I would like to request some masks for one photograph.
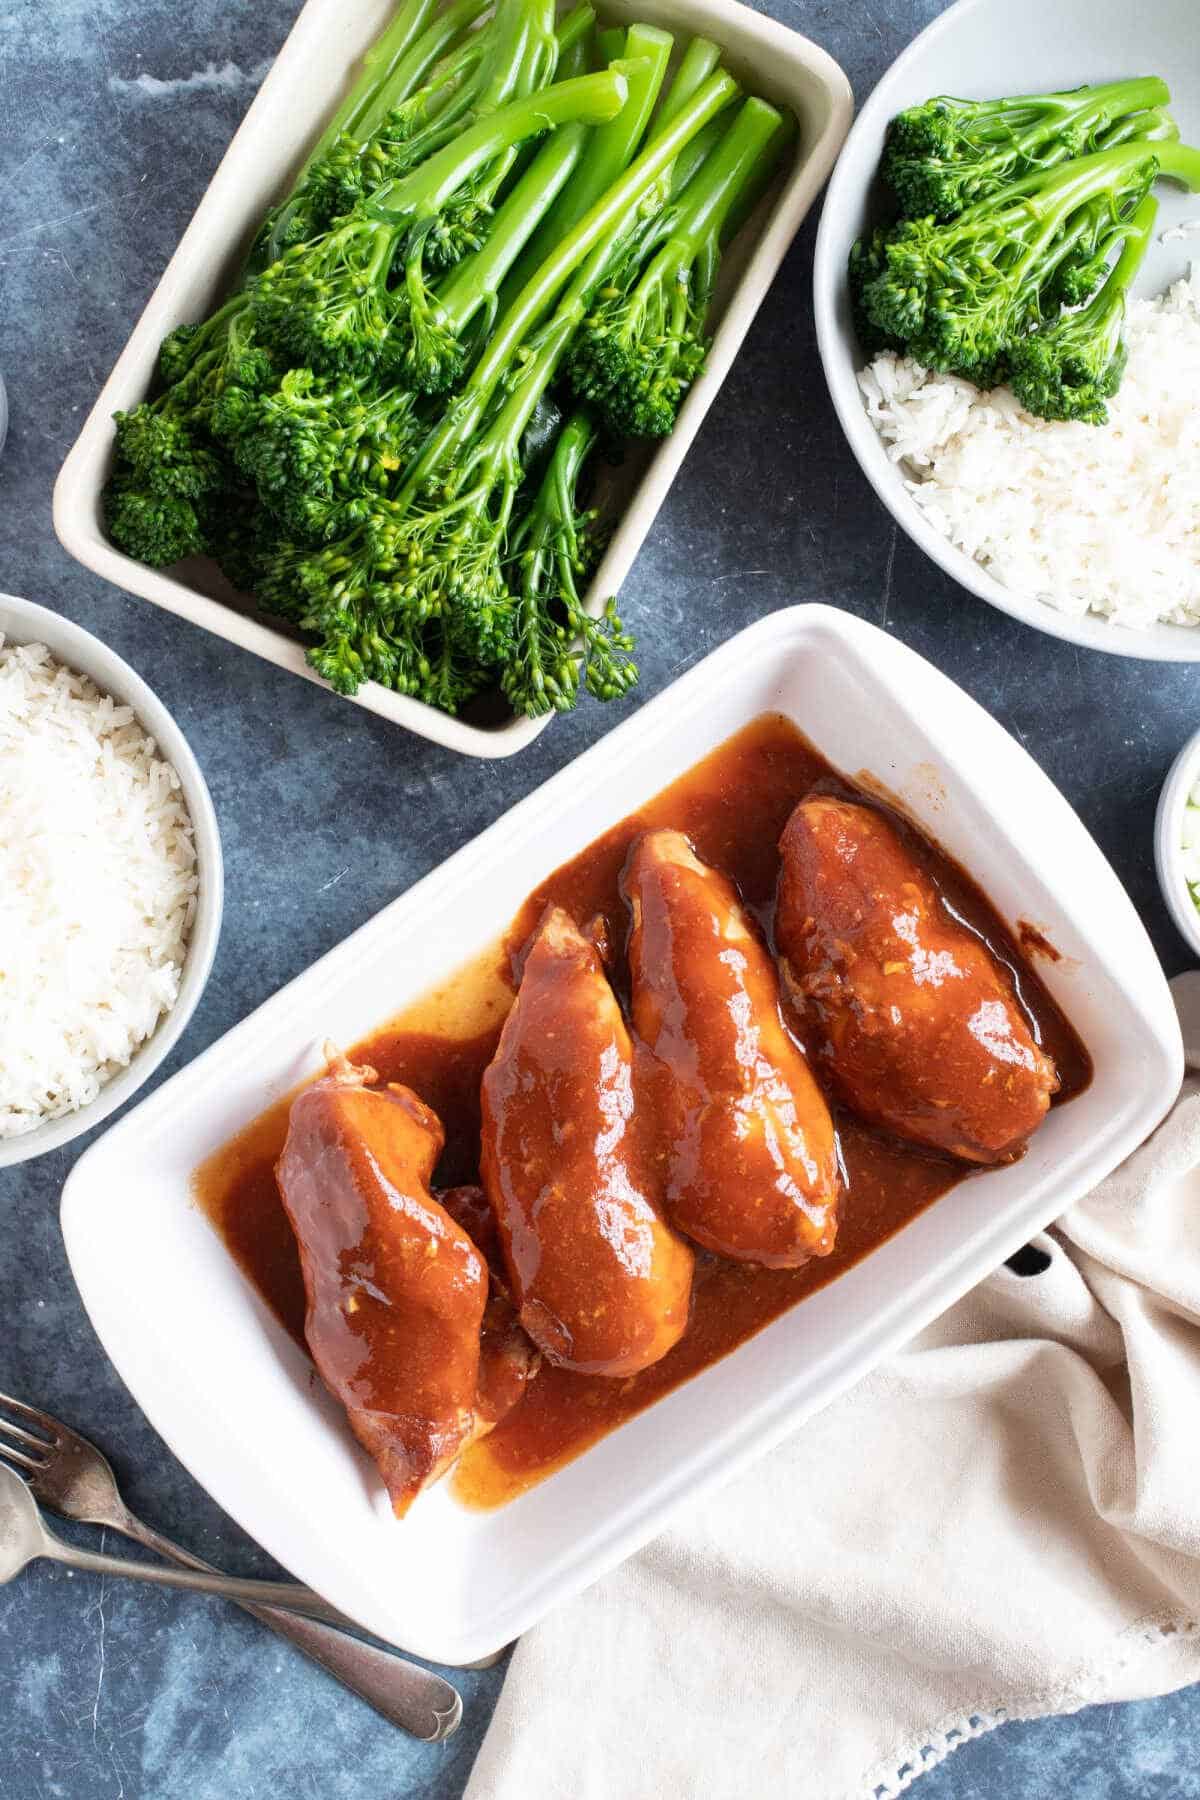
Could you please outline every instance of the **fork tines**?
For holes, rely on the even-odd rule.
[[[57,1443],[57,1434],[52,1420],[46,1414],[0,1392],[0,1457],[22,1468],[38,1471],[49,1462]],[[12,1413],[39,1428],[39,1433],[31,1432],[7,1417],[4,1413]]]

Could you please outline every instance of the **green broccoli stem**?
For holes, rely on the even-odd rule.
[[[629,81],[629,101],[614,121],[596,130],[588,151],[551,214],[530,244],[513,274],[511,290],[515,293],[524,287],[560,241],[592,208],[636,154],[662,86],[673,45],[672,37],[656,28],[634,24],[627,33],[602,34],[602,50],[604,36],[621,38],[620,58],[610,59],[610,67],[618,60]]]
[[[720,250],[737,236],[773,180],[785,151],[795,142],[797,131],[796,119],[789,113],[778,114],[778,124],[741,185],[723,220],[719,233],[709,240],[704,253],[719,258]],[[718,118],[710,123],[678,157],[673,172],[672,198],[686,197],[687,185],[726,134],[725,120]],[[692,160],[698,147],[701,155]]]
[[[1121,251],[1098,292],[1080,309],[1063,313],[1058,320],[1041,330],[1017,339],[1009,355],[1009,383],[1022,405],[1035,415],[1054,420],[1104,424],[1109,416],[1106,401],[1118,390],[1126,361],[1123,331],[1128,291],[1142,263],[1153,232],[1158,208],[1154,196],[1148,194],[1125,227]]]
[[[1165,83],[1157,77],[1134,78],[1042,94],[1006,97],[992,101],[977,102],[945,97],[926,104],[948,118],[952,127],[961,117],[963,138],[972,145],[987,144],[1003,150],[1013,147],[1014,136],[1033,145],[1062,132],[1066,126],[1084,125],[1107,112],[1111,117],[1168,104],[1171,96]],[[902,127],[911,114],[901,114],[893,124]],[[910,113],[922,113],[926,108],[913,108]]]
[[[459,339],[483,308],[485,329],[494,317],[499,286],[576,167],[589,136],[589,126],[573,122],[551,133],[496,212],[482,249],[460,261],[439,288],[437,322]],[[595,15],[589,4],[578,7],[559,27],[559,75],[572,80],[586,73],[590,33]]]
[[[590,72],[592,39],[596,16],[593,6],[585,1],[559,21],[557,28],[557,63],[555,69],[555,80],[561,80]]]
[[[956,228],[975,228],[992,237],[998,228],[997,201],[1002,204],[1006,195],[1021,190],[1019,204],[1010,204],[1006,211],[1025,213],[1025,233],[1014,233],[1011,241],[1017,255],[1004,268],[1014,294],[1020,290],[1032,270],[1039,271],[1039,287],[1078,244],[1080,231],[1086,228],[1084,213],[1091,199],[1112,193],[1124,175],[1134,176],[1140,162],[1146,163],[1152,183],[1157,159],[1145,148],[1126,145],[1080,158],[1050,175],[1032,176],[967,209],[956,222]]]
[[[621,314],[624,331],[633,336],[648,310],[665,311],[662,328],[675,338],[686,330],[689,316],[702,315],[710,296],[709,290],[698,291],[692,271],[707,247],[718,249],[728,218],[747,184],[783,128],[783,116],[769,104],[753,96],[745,101],[718,144],[686,187],[672,211],[669,232],[641,272]],[[705,260],[710,280],[715,272],[715,259]]]
[[[720,67],[721,51],[717,43],[698,36],[690,40],[655,119],[655,130],[660,130],[681,110],[697,91]]]
[[[1100,291],[1081,311],[1068,315],[1070,325],[1095,329],[1107,322],[1108,317],[1116,315],[1120,321],[1124,317],[1126,295],[1143,261],[1152,236],[1158,209],[1157,200],[1150,194],[1141,204],[1128,225],[1121,251]]]
[[[577,225],[558,244],[554,251],[501,316],[497,327],[459,396],[408,472],[397,500],[407,504],[475,432],[497,385],[518,354],[521,345],[571,277],[599,247],[618,241],[638,206],[671,165],[679,150],[738,93],[737,84],[723,71],[710,78]],[[585,78],[590,81],[623,80],[614,70]]]
[[[583,407],[575,409],[560,430],[547,465],[529,523],[529,534],[525,542],[526,551],[540,552],[549,544],[558,526],[572,528],[576,509],[575,498],[583,468],[597,440],[598,430],[594,417]]]
[[[363,206],[367,217],[392,228],[397,237],[422,220],[435,217],[478,172],[505,151],[528,138],[576,121],[599,125],[619,114],[629,92],[624,76],[614,71],[600,71],[559,83],[509,103],[477,121],[442,150],[403,179],[386,183]]]
[[[1074,214],[1095,197],[1114,192],[1144,164],[1152,181],[1157,176],[1175,180],[1195,191],[1200,188],[1200,150],[1171,141],[1140,142],[1135,141],[1086,155],[1050,172],[1031,174],[967,208],[944,229],[950,236],[992,235],[1005,230],[1005,220],[1014,221],[1013,242],[1021,248],[1019,264],[1026,267],[1035,260]],[[1018,236],[1014,233],[1023,216],[1026,230]]]
[[[440,286],[437,297],[440,318],[453,335],[460,338],[482,309],[488,324],[494,318],[500,285],[578,164],[588,139],[589,127],[578,122],[554,130],[496,212],[483,248],[459,262]]]
[[[696,259],[694,284],[696,293],[711,298],[715,288],[725,247],[735,239],[774,180],[784,154],[796,140],[798,129],[793,114],[780,114],[780,127],[764,146],[727,210],[719,230],[707,238]],[[682,155],[676,166],[678,170],[683,161]]]
[[[674,200],[681,194],[720,141],[726,128],[726,119],[719,117],[712,120],[681,152],[670,172],[669,185],[669,197]]]
[[[660,131],[687,101],[696,90],[720,65],[720,48],[714,43],[702,37],[690,41],[667,91],[663,96],[653,123],[654,132]],[[726,122],[719,117],[714,119],[683,148],[669,172],[667,185],[669,197],[674,197],[683,189],[720,139]]]
[[[655,261],[682,270],[691,264],[706,242],[720,244],[730,217],[753,180],[753,195],[760,193],[774,166],[774,159],[767,156],[772,144],[782,135],[785,121],[777,109],[755,96],[745,100],[720,142],[679,197],[677,222]]]
[[[436,18],[437,0],[411,0],[363,57],[360,76],[309,152],[304,171],[322,157],[342,133],[364,140],[372,136],[388,112],[419,86],[430,69],[445,55],[486,11],[488,0],[461,0]]]
[[[717,146],[660,221],[625,244],[609,280],[596,292],[596,301],[571,352],[570,381],[579,398],[596,406],[610,431],[620,437],[662,437],[672,431],[682,400],[703,368],[707,347],[705,325],[720,258],[720,245],[734,207],[765,159],[773,169],[772,146],[784,133],[783,115],[764,101],[747,99]]]
[[[525,8],[525,49],[521,59],[483,94],[479,108],[480,116],[505,101],[536,92],[557,79],[557,68],[562,49],[562,34],[555,29],[555,0],[519,0]],[[523,152],[521,145],[513,144],[501,154],[476,189],[474,198],[477,205],[487,208],[493,204],[518,166]],[[568,42],[573,42],[578,22],[572,21]]]
[[[559,47],[554,27],[554,0],[498,0],[494,15],[478,34],[478,58],[470,77],[455,85],[427,123],[404,144],[404,168],[409,172],[454,143],[460,132],[515,100],[528,96],[553,78]],[[495,173],[499,176],[509,168],[516,149],[505,148]]]
[[[625,30],[621,27],[611,27],[601,30],[598,39],[598,49],[602,63],[607,66],[616,61],[621,60],[625,53]]]
[[[1153,139],[1150,144],[1158,164],[1158,174],[1160,178],[1170,180],[1188,188],[1192,192],[1200,191],[1200,149],[1171,140]]]
[[[548,217],[513,272],[501,297],[501,306],[506,308],[527,285],[584,213],[576,211],[574,188],[589,192],[589,208],[623,174],[638,146],[619,132],[595,133],[587,149],[584,165]],[[659,105],[648,141],[656,139],[719,67],[719,51],[705,39],[693,40]],[[694,140],[690,139],[680,152],[680,159],[693,155]],[[612,32],[605,35],[624,44],[624,34]],[[674,162],[663,177],[668,181],[675,169]],[[715,117],[706,129],[719,129]],[[661,72],[656,90],[661,90]]]
[[[1155,108],[1120,118],[1098,135],[1097,149],[1113,148],[1134,140],[1145,143],[1179,141],[1180,131],[1177,123],[1165,108]]]
[[[303,213],[308,183],[318,167],[344,134],[356,143],[360,154],[370,145],[393,109],[420,92],[428,75],[446,57],[430,95],[445,104],[482,55],[483,33],[471,42],[461,42],[488,6],[491,0],[459,0],[400,52],[377,45],[378,57],[368,52],[363,75],[307,156],[287,198],[268,217],[270,232],[263,230],[242,274],[242,284],[283,255],[293,220]],[[384,63],[383,75],[376,74],[375,62]],[[405,15],[401,14],[392,28],[398,30]]]

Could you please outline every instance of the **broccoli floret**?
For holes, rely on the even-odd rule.
[[[1131,143],[1080,159],[1046,175],[1025,178],[942,225],[931,219],[902,221],[873,253],[880,270],[859,283],[858,302],[875,331],[901,341],[918,361],[937,370],[962,374],[987,387],[995,383],[1011,344],[1045,322],[1056,303],[1054,280],[1066,251],[1075,252],[1081,241],[1094,247],[1096,203],[1103,200],[1114,220],[1129,219],[1160,172],[1200,187],[1200,152],[1169,143],[1150,145]]]
[[[427,429],[413,395],[397,388],[378,388],[366,380],[322,378],[308,368],[289,371],[275,390],[254,398],[228,432],[236,465],[254,482],[263,502],[294,522],[311,518],[310,503],[331,504],[358,494],[386,491]]]
[[[902,351],[904,341],[896,334],[880,330],[868,314],[865,297],[868,286],[887,272],[887,253],[888,231],[877,228],[866,237],[857,240],[851,248],[848,268],[849,290],[852,319],[860,346],[866,355],[871,359],[886,351]]]
[[[166,567],[208,549],[206,522],[201,509],[191,500],[177,493],[149,490],[131,476],[118,474],[105,487],[103,501],[106,530],[113,543],[127,554],[151,567]]]
[[[605,543],[594,512],[581,509],[577,497],[583,471],[597,434],[593,419],[581,408],[563,427],[529,508],[510,535],[510,586],[516,600],[512,643],[501,678],[502,692],[516,711],[534,717],[574,707],[582,679],[589,692],[601,700],[617,698],[637,683],[637,668],[631,657],[635,646],[611,600],[599,620],[584,612],[580,592],[597,565]]]
[[[1119,120],[1137,129],[1137,115],[1165,105],[1170,96],[1163,81],[1146,77],[1051,94],[973,102],[942,95],[901,113],[891,122],[881,164],[882,177],[895,195],[904,217],[948,219],[1013,181],[1107,147],[1106,132]]]
[[[129,411],[115,414],[117,460],[152,493],[196,500],[223,487],[227,477],[217,453],[196,433],[194,409],[183,403],[177,408],[163,403],[146,402]],[[168,399],[178,392],[170,389]]]
[[[1009,383],[1023,406],[1035,415],[1052,420],[1071,420],[1100,425],[1108,421],[1107,401],[1117,391],[1124,372],[1126,351],[1122,336],[1127,294],[1145,255],[1157,213],[1157,202],[1148,196],[1126,228],[1123,249],[1100,291],[1082,310],[1063,314],[1056,322],[1014,343],[1009,354]]]
[[[174,382],[157,398],[115,415],[118,467],[137,478],[150,493],[167,493],[194,500],[224,487],[228,474],[210,439],[214,409],[229,384],[264,385],[275,378],[270,362],[248,337],[245,302],[229,304],[202,326],[177,328],[163,344],[159,366],[176,371]]]
[[[725,222],[783,129],[783,117],[765,102],[750,98],[662,221],[648,231],[634,232],[623,256],[598,292],[569,357],[569,374],[575,395],[596,408],[614,435],[662,437],[671,432],[684,398],[704,366],[708,347],[706,321]]]
[[[177,329],[166,342],[159,366],[176,372],[178,378],[156,398],[115,416],[115,465],[106,508],[111,537],[127,552],[154,566],[163,566],[204,549],[211,501],[231,486],[231,470],[213,436],[215,416],[232,384],[248,394],[255,384],[266,385],[276,378],[269,358],[252,342],[245,299],[231,302],[202,326]]]

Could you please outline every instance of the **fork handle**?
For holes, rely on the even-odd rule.
[[[317,1596],[292,1584],[233,1580],[216,1574],[212,1567],[126,1512],[116,1530],[179,1565],[180,1572],[81,1551],[52,1538],[54,1558],[95,1573],[109,1573],[224,1595],[310,1657],[389,1720],[422,1741],[435,1742],[449,1737],[462,1721],[462,1697],[447,1680],[406,1659],[344,1634],[325,1619],[343,1621],[343,1616]],[[319,1616],[303,1617],[268,1603],[276,1593],[290,1609],[303,1597],[321,1609]]]

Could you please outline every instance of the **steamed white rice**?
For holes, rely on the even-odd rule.
[[[8,646],[0,635],[0,1138],[15,1136],[87,1104],[132,1057],[177,999],[198,884],[192,829],[175,769],[162,759],[128,707],[118,705],[85,678],[57,664],[43,645]]]
[[[869,415],[929,523],[1009,588],[1078,616],[1093,610],[1120,625],[1141,629],[1159,620],[1188,625],[1200,623],[1200,269],[1155,300],[1131,302],[1127,320],[1128,365],[1106,427],[1045,421],[1026,414],[1006,387],[984,394],[967,381],[927,371],[909,358],[881,355],[857,377]]]

